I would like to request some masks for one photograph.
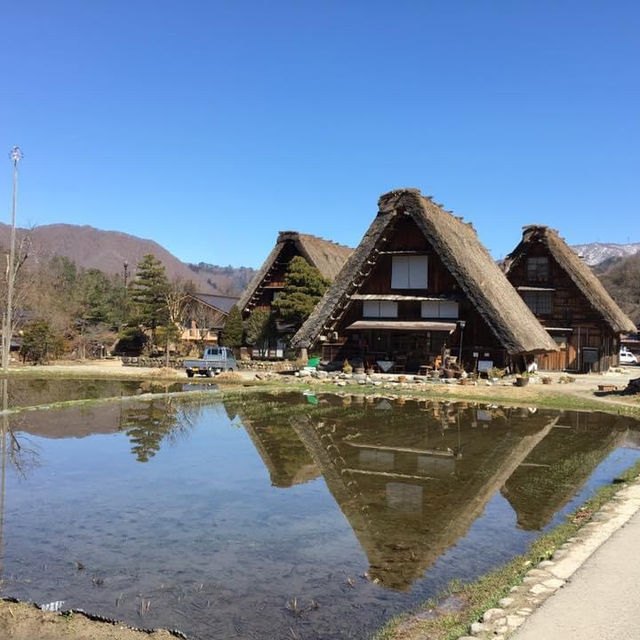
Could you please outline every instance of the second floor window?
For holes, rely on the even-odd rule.
[[[427,256],[393,256],[392,263],[391,289],[428,289],[428,261]]]
[[[553,310],[553,292],[549,291],[525,291],[523,294],[523,299],[534,315],[551,315]]]
[[[549,277],[549,264],[547,256],[536,256],[527,258],[527,277],[529,282],[546,282]]]
[[[368,318],[396,318],[398,314],[397,302],[389,301],[384,301],[368,300],[363,302],[363,317]]]
[[[443,300],[441,301],[423,301],[421,304],[421,318],[436,318],[457,319],[459,314],[458,302]]]

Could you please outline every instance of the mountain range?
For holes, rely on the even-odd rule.
[[[192,281],[198,291],[205,293],[238,294],[245,288],[254,273],[254,269],[243,267],[223,267],[206,263],[192,265],[181,261],[157,242],[120,232],[100,230],[93,227],[67,224],[50,224],[36,227],[32,230],[16,229],[19,238],[29,233],[32,247],[31,254],[40,260],[46,260],[56,255],[68,257],[79,266],[87,269],[94,268],[109,274],[124,274],[124,264],[127,263],[130,276],[135,276],[135,267],[145,254],[153,254],[162,262],[170,279],[180,278],[184,281]],[[0,222],[0,246],[8,246],[10,237],[10,226]]]
[[[572,249],[582,257],[585,263],[591,266],[597,265],[613,258],[623,258],[634,254],[640,251],[640,242],[635,243],[622,244],[595,242],[587,244],[573,245]]]
[[[185,281],[192,281],[200,292],[227,295],[241,294],[256,271],[251,268],[243,267],[220,266],[206,262],[191,264],[183,262],[155,241],[116,231],[104,231],[93,227],[67,224],[52,224],[36,227],[32,230],[18,229],[19,238],[29,233],[32,245],[32,255],[41,260],[46,260],[55,255],[69,257],[80,267],[99,269],[109,274],[123,274],[124,262],[128,264],[130,277],[134,277],[135,266],[145,254],[153,254],[163,263],[170,279],[179,278]],[[618,303],[637,323],[640,319],[640,243],[619,244],[595,242],[590,244],[573,245],[573,249],[593,268]],[[10,230],[8,225],[0,223],[0,246],[8,246]]]

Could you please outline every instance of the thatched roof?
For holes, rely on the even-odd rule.
[[[312,314],[294,337],[292,344],[295,348],[310,347],[323,331],[330,330],[331,314],[349,295],[357,292],[361,283],[359,274],[364,271],[368,260],[373,258],[378,245],[385,241],[388,229],[391,234],[394,222],[402,216],[411,216],[453,277],[491,329],[500,343],[511,354],[557,351],[557,346],[542,327],[479,240],[473,227],[447,212],[414,189],[401,189],[380,196],[378,213],[359,245]]]
[[[531,225],[524,227],[522,239],[512,253],[508,255],[505,261],[505,272],[508,276],[510,272],[519,261],[527,256],[532,246],[538,243],[543,244],[557,263],[568,275],[589,302],[600,314],[615,333],[636,331],[634,322],[623,312],[611,297],[595,274],[590,269],[559,235],[558,231],[541,225]]]
[[[353,252],[352,248],[308,234],[304,234],[293,231],[280,231],[278,236],[276,244],[261,267],[255,274],[247,288],[242,295],[238,304],[240,310],[244,310],[254,294],[268,273],[287,244],[292,242],[298,251],[310,264],[318,269],[324,278],[332,282],[340,271],[348,257]]]

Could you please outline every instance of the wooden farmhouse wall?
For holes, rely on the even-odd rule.
[[[468,370],[474,368],[474,353],[478,353],[480,358],[492,359],[498,365],[505,365],[505,352],[488,326],[412,218],[407,215],[398,218],[394,226],[385,234],[388,238],[380,247],[375,258],[375,264],[355,295],[349,301],[345,312],[336,328],[337,339],[324,344],[323,357],[330,359],[349,358],[364,349],[379,354],[386,351],[406,352],[407,358],[419,357],[418,351],[426,351],[432,355],[440,354],[443,348],[448,348],[452,355],[458,356],[462,337],[463,361]],[[452,334],[437,332],[395,331],[378,331],[375,335],[347,331],[348,327],[363,318],[365,301],[362,297],[369,296],[373,300],[376,295],[398,297],[396,321],[419,321],[423,319],[423,298],[441,298],[457,302],[458,308],[457,317],[448,320],[457,326]],[[393,260],[399,256],[427,255],[427,286],[423,288],[399,288],[392,283]],[[464,320],[466,324],[462,333],[457,320]]]
[[[559,352],[538,356],[538,364],[541,369],[549,370],[592,371],[605,371],[611,366],[618,366],[619,339],[599,312],[589,301],[543,243],[532,243],[510,268],[507,277],[560,348]]]

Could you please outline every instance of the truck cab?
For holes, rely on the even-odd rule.
[[[222,372],[237,370],[237,363],[232,350],[228,347],[210,346],[204,349],[203,357],[198,360],[185,360],[184,365],[187,376],[191,378],[197,373],[209,377]]]

